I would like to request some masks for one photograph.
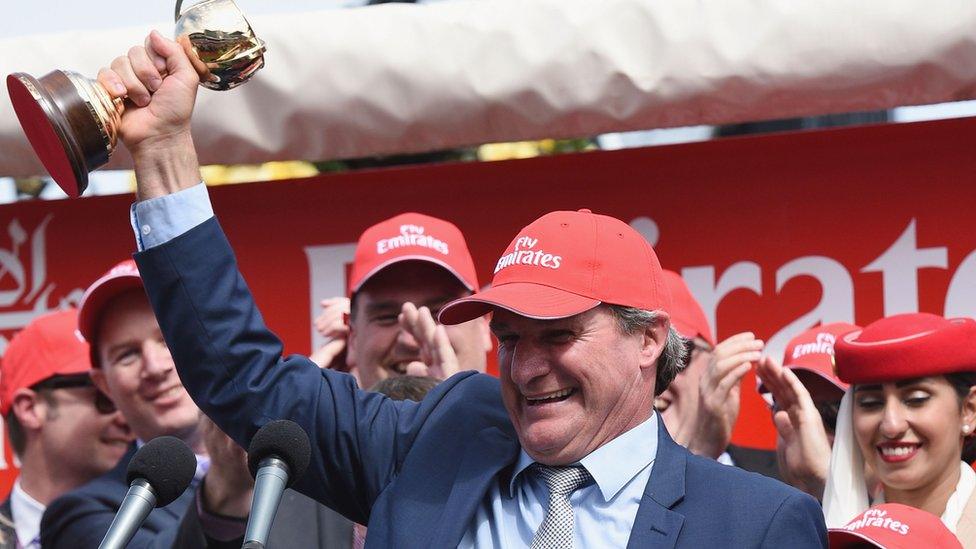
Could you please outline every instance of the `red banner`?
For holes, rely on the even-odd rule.
[[[682,273],[716,327],[719,340],[746,329],[765,339],[778,359],[788,338],[820,321],[854,321],[863,324],[887,314],[920,310],[955,316],[976,314],[976,236],[971,210],[976,200],[976,160],[970,139],[976,134],[976,119],[957,120],[732,139],[686,145],[570,155],[494,163],[469,163],[385,170],[210,189],[216,211],[238,254],[240,264],[269,324],[284,340],[288,352],[308,353],[314,341],[310,322],[321,298],[343,293],[345,268],[359,233],[372,223],[404,211],[419,211],[454,221],[466,235],[483,283],[489,281],[492,265],[518,229],[547,210],[585,208],[627,220],[653,243],[664,265]],[[0,335],[7,337],[38,313],[76,302],[83,288],[135,247],[128,217],[131,195],[48,202],[26,202],[0,207]],[[743,407],[733,440],[746,446],[773,447],[775,431],[750,375],[743,387]],[[11,473],[11,454],[5,447],[1,466]]]

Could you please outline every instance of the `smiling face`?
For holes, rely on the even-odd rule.
[[[962,425],[972,425],[976,417],[976,398],[972,393],[961,401],[951,384],[943,376],[934,376],[877,385],[857,385],[854,389],[853,421],[855,436],[867,464],[871,466],[882,483],[889,498],[893,492],[923,492],[954,487],[958,474],[963,442]]]
[[[667,332],[667,322],[657,322],[646,330],[633,334],[624,334],[610,310],[603,305],[569,318],[550,320],[533,320],[499,308],[495,310],[491,323],[492,330],[499,342],[498,353],[503,400],[524,449],[535,460],[548,465],[560,465],[574,462],[649,418],[652,410],[657,358],[661,353]]]
[[[94,386],[54,389],[35,400],[44,411],[40,414],[46,419],[40,438],[44,454],[62,469],[61,473],[76,479],[79,485],[110,470],[127,451],[133,437],[119,411],[100,412],[95,405],[97,391]]]
[[[383,379],[405,374],[408,363],[420,360],[420,347],[410,333],[400,328],[398,318],[404,303],[410,302],[418,307],[427,306],[436,320],[439,309],[449,302],[469,293],[459,280],[444,268],[425,261],[403,261],[389,266],[370,278],[356,294],[350,321],[347,362],[351,368],[355,368],[362,387],[370,388]],[[487,353],[492,347],[485,318],[478,319],[445,328],[463,370],[486,371]]]
[[[101,321],[96,341],[100,367],[93,370],[92,377],[98,387],[111,397],[137,436],[144,441],[163,435],[171,435],[189,441],[197,430],[201,413],[184,388],[176,372],[174,363],[148,301],[142,289],[137,288],[119,295],[109,302],[100,316]]]

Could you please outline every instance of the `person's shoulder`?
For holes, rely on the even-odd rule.
[[[127,491],[125,483],[114,474],[114,470],[58,497],[46,509],[41,522],[41,535],[44,546],[60,546],[69,539],[82,540],[93,535],[92,540],[104,533],[94,532],[101,527],[100,520],[97,527],[91,519],[96,516],[108,521],[117,512]]]
[[[460,422],[467,423],[471,429],[477,426],[499,426],[507,429],[511,426],[501,398],[500,382],[496,377],[472,371],[465,371],[454,375],[442,382],[428,393],[421,404],[422,407],[428,407],[433,417],[437,416],[450,422]]]
[[[45,517],[67,511],[77,511],[90,510],[94,507],[109,509],[114,513],[127,492],[127,487],[121,479],[115,478],[110,472],[58,497],[46,508]]]
[[[753,496],[762,499],[763,503],[777,505],[785,500],[795,496],[807,496],[798,490],[781,482],[757,473],[747,471],[738,467],[722,464],[716,461],[691,454],[688,456],[687,481],[689,488],[695,487],[705,489],[714,493],[724,493],[729,496]]]
[[[687,519],[686,523],[711,533],[720,531],[729,542],[729,546],[810,547],[826,547],[826,531],[820,506],[814,498],[782,482],[709,459],[688,454],[685,481],[685,497],[680,504],[680,511]]]

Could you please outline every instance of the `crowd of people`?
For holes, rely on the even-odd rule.
[[[190,489],[174,502],[151,512],[130,547],[240,547],[254,489],[243,448],[262,424],[287,417],[306,429],[313,447],[310,468],[283,498],[268,541],[271,547],[826,547],[878,546],[976,547],[976,476],[969,464],[976,427],[976,321],[921,313],[901,314],[858,326],[836,323],[812,327],[791,340],[782,359],[764,353],[764,342],[748,331],[717,341],[705,315],[679,274],[663,269],[648,241],[622,221],[586,210],[550,212],[526,225],[500,255],[490,285],[482,288],[462,233],[448,221],[408,212],[366,228],[358,241],[346,296],[325,296],[315,325],[327,341],[309,356],[283,356],[281,342],[263,323],[202,185],[189,127],[198,76],[180,46],[155,33],[98,75],[104,88],[135,103],[122,119],[121,136],[135,161],[139,197],[131,213],[139,252],[89,285],[78,308],[38,317],[12,340],[0,365],[0,408],[22,468],[9,498],[0,509],[1,547],[97,547],[126,495],[125,465],[139,446],[163,434],[178,437],[196,453],[197,469]],[[775,452],[732,445],[744,377],[755,371],[778,435]],[[484,374],[495,336],[500,376]],[[424,227],[412,237],[403,227]]]

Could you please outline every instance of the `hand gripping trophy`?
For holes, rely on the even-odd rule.
[[[71,71],[55,70],[39,78],[23,73],[10,74],[7,78],[8,91],[19,121],[32,147],[51,176],[70,197],[75,198],[82,194],[88,185],[88,173],[107,163],[116,146],[124,101],[119,98],[113,99],[97,81]],[[176,0],[176,40],[182,45],[200,76],[200,86],[216,90],[227,90],[242,84],[264,65],[265,43],[257,38],[243,14],[232,0],[203,0],[182,11],[182,0]]]

